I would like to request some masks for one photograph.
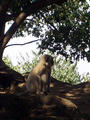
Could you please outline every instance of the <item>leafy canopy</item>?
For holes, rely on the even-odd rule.
[[[55,51],[55,53],[64,55],[67,58],[70,54],[70,58],[73,59],[73,58],[77,60],[77,59],[86,57],[89,62],[90,60],[90,19],[90,11],[89,6],[85,0],[72,0],[67,0],[69,1],[65,3],[61,6],[54,4],[55,5],[51,5],[46,8],[44,8],[35,14],[33,14],[27,18],[16,32],[14,36],[24,36],[25,34],[26,33],[31,34],[36,37],[40,37],[42,40],[40,45],[39,46],[41,50],[42,51],[48,49],[54,53]],[[23,11],[26,6],[31,3],[36,1],[26,0],[13,0],[11,6],[11,7],[8,12],[9,12],[16,15],[19,14],[20,11]]]

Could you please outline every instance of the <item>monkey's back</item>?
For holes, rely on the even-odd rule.
[[[31,74],[35,75],[39,75],[43,74],[44,71],[45,73],[46,68],[45,64],[41,63],[38,63],[34,69],[33,67],[33,71],[32,69]]]

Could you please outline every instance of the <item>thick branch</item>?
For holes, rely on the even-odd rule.
[[[10,4],[10,1],[12,0],[1,0],[0,3],[0,38],[3,38],[5,29],[5,19],[7,10]],[[0,64],[2,62],[2,58],[4,49],[2,48],[3,40],[1,40],[0,43]]]
[[[10,39],[13,35],[21,23],[23,22],[27,15],[27,14],[23,12],[21,13],[20,13],[18,17],[17,17],[15,21],[10,28],[6,33],[0,40],[0,43],[3,39],[3,43],[2,48],[5,48],[6,44],[8,43]]]
[[[13,24],[7,32],[0,40],[1,42],[3,39],[3,46],[1,47],[5,48],[6,44],[8,43],[10,39],[13,35],[20,25],[26,18],[28,16],[34,13],[35,13],[44,7],[45,7],[51,4],[55,3],[60,4],[60,5],[66,1],[68,0],[40,0],[39,2],[35,2],[35,3],[29,5],[27,9],[19,14],[19,16],[18,16]]]
[[[4,34],[5,26],[5,22],[6,12],[9,6],[10,2],[10,0],[2,0],[0,3],[0,36],[1,38]]]
[[[34,42],[40,41],[42,39],[38,39],[36,40],[35,40],[28,42],[21,44],[11,44],[6,46],[5,48],[12,46],[21,46],[33,43]]]

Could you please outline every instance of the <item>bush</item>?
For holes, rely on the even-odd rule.
[[[56,56],[52,54],[51,54],[54,58],[54,65],[52,69],[51,76],[58,80],[69,83],[73,84],[77,84],[81,82],[88,81],[90,81],[90,79],[89,75],[81,77],[77,71],[77,67],[75,66],[77,66],[77,62],[76,62],[72,64],[71,63],[69,57],[66,61],[63,57],[59,56]],[[31,71],[33,67],[35,67],[39,60],[40,60],[40,56],[42,55],[39,55],[33,52],[34,57],[32,61],[30,63],[29,59],[29,55],[27,61],[25,61],[23,60],[26,60],[21,56],[23,61],[24,61],[24,62],[24,64],[22,64],[22,62],[17,62],[20,63],[16,66],[13,66],[12,63],[8,58],[9,57],[6,57],[3,59],[6,64],[13,69],[21,73],[31,72],[29,71]]]

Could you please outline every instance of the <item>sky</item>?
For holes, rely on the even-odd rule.
[[[35,51],[33,52],[38,53],[37,44],[36,43],[33,43],[29,44],[22,46],[13,46],[5,48],[4,55],[2,56],[6,57],[4,56],[8,56],[11,61],[13,65],[17,65],[19,63],[17,62],[22,62],[22,60],[21,56],[25,58],[25,60],[26,62],[28,58],[27,57],[26,52],[30,57],[29,58],[30,62],[32,60],[34,56],[33,57],[32,51]],[[90,63],[89,63],[85,60],[80,60],[77,65],[78,71],[80,75],[85,74],[88,72],[90,73]],[[31,35],[24,37],[12,38],[8,44],[15,44],[19,43],[20,44],[34,40],[38,39],[34,37],[33,37]],[[10,26],[11,25],[6,25],[6,32]],[[89,4],[90,4],[90,0],[87,0]]]
[[[6,47],[4,53],[3,57],[4,56],[8,56],[10,60],[11,60],[13,65],[17,65],[19,61],[20,62],[23,62],[22,57],[24,57],[26,62],[28,58],[29,55],[30,57],[30,62],[32,60],[34,56],[33,55],[32,51],[36,52],[37,54],[38,52],[37,46],[38,47],[36,43],[30,43],[32,44],[28,44],[23,46],[14,46]],[[20,37],[11,39],[9,43],[8,42],[8,46],[10,44],[21,44],[32,41],[32,40],[36,40],[36,38],[31,36],[26,36],[28,37]],[[27,55],[28,53],[28,57]]]
[[[90,0],[86,0],[88,3],[90,6]]]

